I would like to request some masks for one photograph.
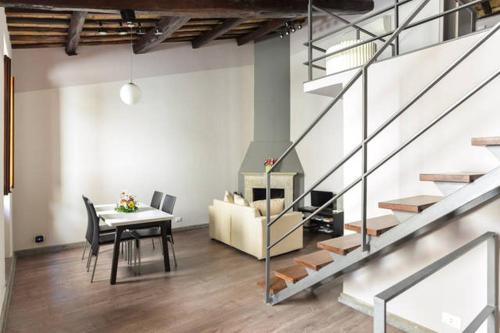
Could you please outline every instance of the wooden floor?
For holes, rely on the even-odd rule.
[[[333,282],[317,288],[314,292],[306,291],[279,305],[270,306],[263,303],[263,291],[256,286],[256,282],[263,277],[263,262],[215,241],[209,240],[207,228],[174,234],[179,268],[171,273],[162,273],[160,250],[152,251],[151,241],[143,241],[143,275],[135,277],[125,261],[120,261],[117,286],[110,286],[109,281],[111,258],[111,246],[104,247],[99,259],[96,274],[96,282],[90,283],[90,274],[86,272],[80,259],[81,249],[66,250],[59,253],[20,258],[17,261],[13,294],[7,321],[7,332],[181,332],[372,332],[372,319],[337,302],[341,287],[339,282]],[[307,250],[281,256],[272,262],[278,267],[289,264],[293,256],[313,250],[317,239],[306,239]]]

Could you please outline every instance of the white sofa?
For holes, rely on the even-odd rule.
[[[266,229],[266,217],[262,216],[257,208],[239,205],[215,199],[209,209],[209,230],[210,238],[217,240],[236,248],[253,256],[260,260],[265,258],[265,253],[266,239],[265,235]],[[299,212],[290,212],[286,214],[271,227],[271,243],[275,242],[296,225],[302,221],[303,214]],[[271,256],[274,256],[303,248],[303,228],[300,227],[271,250]]]

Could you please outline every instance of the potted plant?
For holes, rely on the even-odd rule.
[[[268,173],[276,162],[276,159],[270,158],[272,159],[266,159],[264,163],[265,168],[265,172]]]

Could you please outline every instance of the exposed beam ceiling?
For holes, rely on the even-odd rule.
[[[134,42],[133,49],[135,54],[145,53],[152,49],[163,42],[189,21],[189,17],[162,17],[159,21],[156,27],[162,34],[155,34],[155,28],[152,29],[142,37]]]
[[[237,44],[240,46],[245,44],[251,41],[257,40],[265,36],[270,33],[275,31],[284,25],[284,21],[280,19],[276,19],[267,22],[262,26],[258,29],[254,31],[242,36],[237,39]]]
[[[83,29],[84,23],[88,12],[82,11],[73,12],[71,17],[70,24],[67,37],[66,48],[66,53],[71,56],[77,54],[76,51],[80,40],[80,36]]]
[[[216,27],[210,31],[208,31],[194,39],[192,42],[192,48],[198,48],[209,43],[210,42],[220,37],[229,31],[233,29],[243,23],[245,19],[237,18],[233,18],[231,19],[227,19],[221,24]]]
[[[201,18],[206,17],[231,18],[238,17],[291,17],[304,16],[307,12],[307,1],[303,0],[179,0],[109,0],[105,1],[99,0],[0,0],[0,5],[6,7],[53,10],[73,10],[114,12],[124,9],[149,12],[159,12],[163,16],[177,16]],[[360,13],[372,10],[374,5],[372,0],[316,0],[314,5],[339,12],[350,13]]]

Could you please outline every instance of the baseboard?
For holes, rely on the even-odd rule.
[[[19,257],[23,257],[50,253],[54,253],[69,249],[72,249],[80,247],[83,248],[84,244],[84,242],[76,242],[74,243],[65,244],[59,245],[54,245],[48,246],[29,249],[27,249],[15,251],[15,256]]]
[[[0,332],[5,332],[6,328],[7,318],[12,292],[14,281],[16,262],[16,258],[14,255],[10,264],[11,265],[10,272],[11,272],[6,283],[6,289],[1,311],[0,316]]]
[[[412,333],[436,333],[433,331],[428,329],[415,323],[393,314],[387,313],[387,324],[405,332]],[[338,299],[339,302],[354,309],[355,310],[370,316],[373,316],[373,306],[369,304],[351,296],[344,293],[341,293]]]
[[[54,253],[70,249],[79,248],[83,248],[85,242],[77,242],[73,243],[58,245],[54,245],[42,247],[21,250],[15,251],[15,256],[19,257],[23,257],[43,254]],[[181,232],[195,230],[199,229],[208,228],[208,224],[200,224],[196,225],[176,228],[172,230],[175,232]]]
[[[188,226],[175,228],[171,229],[175,232],[179,232],[195,230],[200,229],[208,228],[208,223],[203,223],[205,224],[200,224]]]

